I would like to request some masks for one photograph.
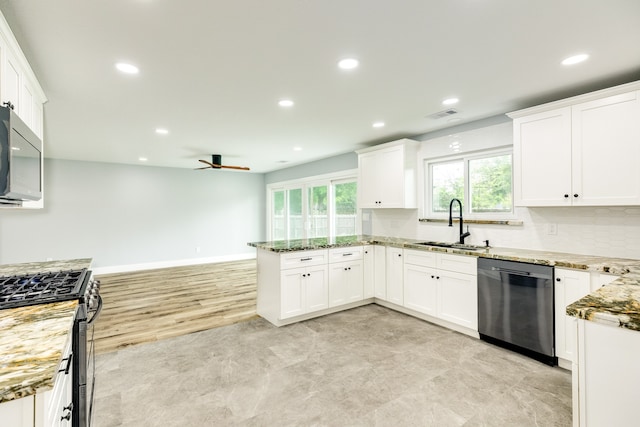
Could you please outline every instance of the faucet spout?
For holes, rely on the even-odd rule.
[[[454,202],[457,202],[459,209],[460,215],[455,218],[459,219],[460,226],[459,231],[459,243],[464,245],[464,239],[470,235],[470,233],[467,226],[467,232],[464,232],[463,216],[463,212],[462,203],[459,199],[455,198],[451,200],[449,208],[449,227],[453,227],[453,215],[452,211]]]

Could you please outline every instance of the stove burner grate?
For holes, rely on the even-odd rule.
[[[0,309],[4,309],[24,306],[77,299],[83,296],[87,280],[87,269],[72,270],[0,277]]]

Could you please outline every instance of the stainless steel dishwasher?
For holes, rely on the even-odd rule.
[[[554,291],[553,268],[541,265],[491,259],[480,257],[478,261],[478,327],[480,338],[486,341],[518,352],[553,366],[557,364],[554,346]]]

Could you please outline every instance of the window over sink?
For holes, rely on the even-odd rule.
[[[430,216],[438,217],[448,215],[450,202],[454,197],[462,201],[465,216],[473,218],[491,217],[492,215],[509,213],[513,213],[512,154],[512,150],[492,150],[479,152],[461,154],[460,156],[437,159],[425,159],[425,212]]]

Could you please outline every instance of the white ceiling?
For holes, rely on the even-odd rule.
[[[199,166],[197,159],[209,159],[211,153],[222,153],[224,163],[250,166],[253,172],[264,172],[352,151],[365,146],[437,130],[580,93],[640,79],[640,0],[269,0],[101,0],[0,0],[0,7],[15,34],[49,99],[45,107],[46,157],[137,164],[140,156],[148,157],[148,165],[191,168]],[[454,96],[459,98],[457,123],[425,117],[445,109],[441,100]],[[559,62],[567,56],[583,52],[590,54],[589,61],[568,68]],[[113,65],[123,60],[141,68],[137,76],[121,75]],[[358,58],[361,67],[350,71],[338,70],[336,63],[346,57]],[[281,98],[292,98],[296,106],[285,110],[276,104]],[[154,132],[158,126],[171,131],[163,137]],[[374,121],[385,121],[385,128],[371,127]]]

